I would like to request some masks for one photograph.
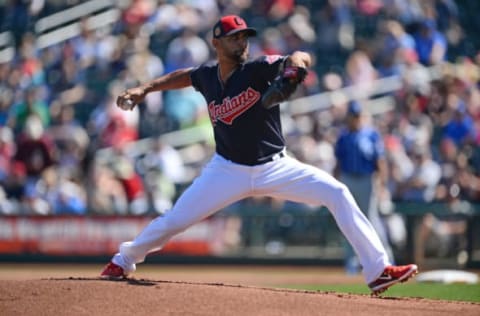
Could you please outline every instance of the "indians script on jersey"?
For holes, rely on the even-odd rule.
[[[215,104],[215,102],[211,102],[208,106],[209,115],[213,125],[215,125],[218,120],[226,124],[231,125],[234,120],[243,113],[254,105],[260,98],[261,94],[257,91],[250,87],[247,90],[240,93],[236,96],[231,98],[229,97],[224,98],[221,104]]]

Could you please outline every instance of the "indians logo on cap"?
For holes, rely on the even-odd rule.
[[[215,37],[219,37],[220,36],[222,32],[221,27],[219,24],[216,28],[215,26],[214,35]]]
[[[234,15],[229,15],[221,18],[214,27],[213,32],[215,38],[219,38],[219,37],[231,35],[237,32],[242,31],[246,31],[249,36],[255,36],[257,32],[255,29],[248,27],[245,21],[241,17]]]

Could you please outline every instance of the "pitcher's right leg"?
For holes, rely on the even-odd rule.
[[[226,206],[247,196],[250,191],[250,178],[246,168],[231,168],[231,163],[216,155],[205,167],[202,173],[180,197],[171,210],[151,221],[137,237],[132,241],[122,243],[119,248],[119,252],[113,257],[112,262],[123,269],[125,275],[135,270],[135,264],[144,261],[146,255],[150,252],[161,249],[170,238]]]

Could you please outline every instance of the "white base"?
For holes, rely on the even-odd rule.
[[[453,283],[463,283],[474,284],[478,283],[479,277],[477,274],[469,272],[458,270],[435,270],[431,271],[420,273],[416,276],[416,282],[435,282],[448,284]]]

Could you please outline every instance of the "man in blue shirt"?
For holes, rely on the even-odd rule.
[[[351,101],[348,107],[348,111],[346,117],[346,127],[340,134],[335,145],[335,155],[337,160],[337,164],[335,170],[335,176],[349,188],[361,210],[365,213],[377,232],[391,260],[393,260],[392,252],[389,246],[386,230],[378,211],[377,204],[378,190],[386,187],[387,168],[383,140],[379,132],[372,126],[365,123],[365,116],[361,104],[357,101]],[[351,247],[347,245],[345,262],[347,273],[352,274],[356,274],[361,270],[357,259]]]
[[[437,64],[445,60],[447,52],[448,44],[446,39],[444,35],[440,32],[437,29],[434,21],[430,20],[425,20],[420,24],[419,29],[414,35],[415,47],[420,61],[423,65],[428,66]]]

